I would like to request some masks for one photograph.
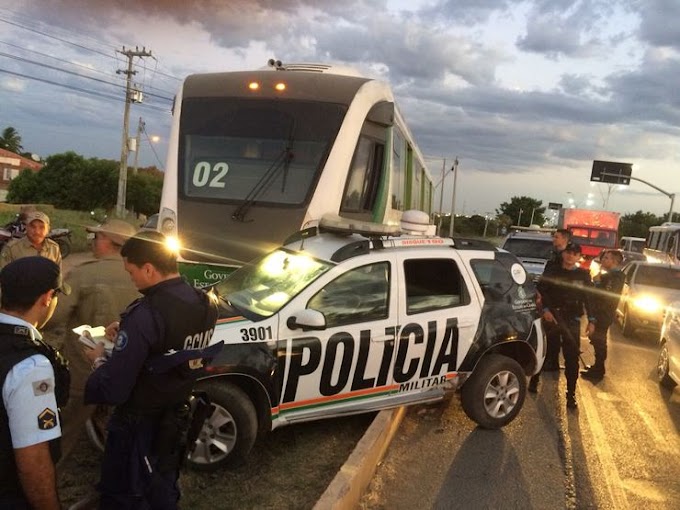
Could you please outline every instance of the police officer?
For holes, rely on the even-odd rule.
[[[83,401],[85,383],[91,372],[91,363],[83,353],[81,344],[72,329],[82,325],[100,326],[110,324],[125,309],[130,302],[139,297],[139,293],[131,281],[123,266],[120,252],[123,244],[136,233],[136,229],[127,222],[112,218],[100,226],[85,227],[92,237],[92,252],[96,259],[85,263],[73,269],[68,276],[72,291],[70,295],[61,299],[49,326],[46,330],[46,337],[50,332],[59,339],[58,345],[69,362],[71,373],[70,403],[62,410],[62,456],[57,467],[60,468],[78,444],[79,437],[88,419],[92,417],[96,406],[86,406]]]
[[[184,451],[176,447],[182,431],[178,424],[184,419],[186,402],[196,378],[201,374],[206,358],[213,357],[221,348],[220,344],[208,347],[217,319],[216,301],[207,294],[188,285],[178,274],[176,255],[166,247],[164,235],[154,231],[144,231],[126,241],[121,251],[125,268],[143,297],[131,304],[121,316],[120,324],[114,323],[107,328],[109,333],[115,332],[115,348],[109,360],[105,359],[102,345],[85,353],[96,368],[85,385],[85,404],[112,404],[116,406],[108,426],[108,434],[99,483],[100,508],[176,508],[179,495],[176,484]]]
[[[550,323],[543,321],[547,341],[546,352],[546,357],[542,370],[546,372],[559,370],[560,334],[554,323]],[[551,253],[551,257],[547,262],[543,274],[548,275],[552,272],[561,268],[562,264],[562,253],[569,241],[571,236],[570,232],[565,229],[557,229],[552,236],[553,249]],[[536,387],[530,387],[531,391]]]
[[[58,244],[46,237],[50,230],[50,222],[49,218],[45,213],[38,211],[32,211],[26,214],[26,236],[13,240],[6,244],[0,253],[0,269],[10,262],[24,257],[33,256],[39,256],[47,258],[53,261],[61,268],[62,262],[61,252]]]
[[[596,320],[594,332],[589,337],[594,349],[595,363],[586,370],[581,372],[581,376],[594,382],[600,382],[605,376],[605,361],[607,357],[607,337],[609,328],[615,317],[615,313],[625,280],[625,276],[620,269],[623,259],[622,253],[617,250],[606,250],[601,259],[601,272],[593,279],[594,287],[593,300]]]
[[[64,405],[68,395],[68,368],[56,352],[41,341],[41,335],[37,329],[46,323],[52,315],[60,292],[68,293],[68,287],[62,283],[59,266],[45,258],[35,256],[22,258],[6,265],[0,273],[0,383],[2,387],[2,399],[0,405],[0,508],[25,509],[31,508],[48,509],[59,509],[54,464],[58,457],[58,440],[61,433],[58,407]]]
[[[579,373],[580,337],[580,321],[585,311],[588,316],[589,322],[587,328],[588,335],[592,333],[595,321],[589,299],[591,283],[589,272],[576,266],[581,254],[581,249],[579,245],[574,243],[569,243],[562,252],[562,265],[541,276],[538,283],[538,288],[543,300],[543,320],[547,323],[553,324],[555,333],[559,339],[565,361],[565,373],[567,384],[566,404],[569,409],[575,409],[577,405],[575,395],[576,385]],[[530,381],[529,390],[535,393],[540,375],[535,375]]]

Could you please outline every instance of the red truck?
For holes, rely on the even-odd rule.
[[[585,269],[589,269],[591,260],[598,255],[604,248],[618,248],[618,230],[620,214],[616,212],[596,210],[569,208],[563,208],[559,210],[558,223],[558,228],[563,228],[569,230],[572,236],[572,241],[581,245],[583,258],[580,265]]]

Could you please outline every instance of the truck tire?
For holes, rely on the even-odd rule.
[[[472,374],[462,387],[461,392],[462,407],[468,417],[477,423],[480,427],[488,429],[498,429],[510,423],[517,415],[521,409],[526,395],[527,382],[525,373],[519,364],[514,360],[506,356],[495,354],[491,354],[483,357],[476,366]]]
[[[205,391],[208,395],[213,409],[209,418],[204,422],[203,427],[195,444],[195,448],[188,456],[188,463],[192,468],[203,471],[213,471],[221,467],[234,468],[243,464],[254,444],[257,436],[258,422],[255,408],[249,397],[238,386],[219,379],[210,379],[196,385],[196,391]]]

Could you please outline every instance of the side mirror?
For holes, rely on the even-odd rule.
[[[286,325],[290,330],[301,329],[304,331],[318,330],[322,330],[326,329],[326,323],[324,314],[314,309],[305,309],[288,318]]]

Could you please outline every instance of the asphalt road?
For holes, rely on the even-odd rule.
[[[477,428],[464,414],[456,397],[449,403],[426,407],[418,406],[410,409],[362,501],[363,509],[462,508],[469,509],[484,508],[559,509],[566,508],[631,509],[657,509],[680,508],[680,389],[672,391],[661,389],[654,379],[657,353],[654,337],[642,335],[634,339],[623,338],[618,327],[612,326],[607,378],[597,385],[580,379],[578,391],[579,410],[567,413],[564,399],[565,385],[563,373],[546,374],[537,395],[529,395],[520,416],[502,431],[488,431]],[[592,360],[592,348],[585,340],[582,345],[586,362]]]

